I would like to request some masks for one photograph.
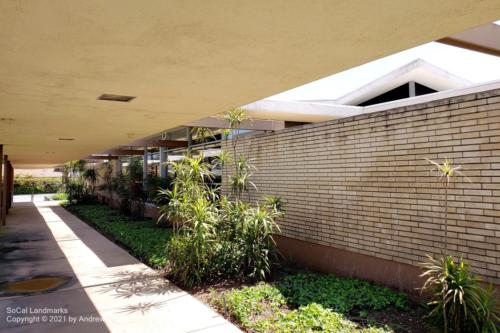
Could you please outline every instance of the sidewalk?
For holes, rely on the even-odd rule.
[[[94,333],[107,332],[222,332],[241,332],[237,328],[206,306],[162,277],[155,271],[141,263],[54,202],[36,202],[32,203],[15,203],[9,214],[6,227],[0,228],[0,281],[10,281],[39,276],[59,276],[71,279],[56,291],[20,296],[0,294],[0,332],[90,332]]]

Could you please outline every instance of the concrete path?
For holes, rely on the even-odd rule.
[[[241,331],[190,295],[163,278],[155,271],[141,263],[54,202],[36,202],[32,203],[15,203],[8,216],[7,226],[0,228],[0,261],[0,281],[12,281],[35,276],[66,276],[71,278],[67,284],[52,292],[22,296],[0,296],[0,332],[90,332],[94,333],[107,332],[215,332],[220,333]]]

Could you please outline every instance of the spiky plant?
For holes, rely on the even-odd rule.
[[[240,179],[239,171],[238,166],[236,162],[238,159],[236,153],[236,149],[238,141],[239,134],[239,127],[241,123],[248,119],[245,111],[241,108],[236,108],[226,112],[223,117],[228,123],[231,131],[224,134],[226,140],[229,136],[229,133],[231,132],[236,135],[232,138],[232,142],[233,159],[235,162],[234,169],[235,167],[233,178],[233,183],[235,179]],[[237,200],[239,197],[237,194]]]
[[[236,162],[235,160],[235,172],[230,178],[230,184],[233,195],[234,194],[237,201],[241,199],[243,192],[249,192],[250,188],[257,189],[256,185],[251,181],[252,173],[255,168],[246,157],[240,156]]]
[[[91,196],[94,196],[96,184],[97,184],[98,176],[97,172],[95,168],[89,168],[84,171],[82,176],[83,176],[85,188],[86,192]]]
[[[444,235],[444,253],[447,254],[448,250],[448,193],[449,185],[453,178],[457,176],[461,176],[470,182],[469,178],[468,178],[460,171],[462,167],[453,165],[452,160],[444,159],[441,164],[431,160],[427,158],[424,159],[436,167],[430,172],[437,172],[437,176],[440,183],[443,184],[445,191],[444,199],[445,203]]]
[[[480,278],[470,270],[470,266],[461,259],[456,262],[451,256],[443,256],[437,260],[428,255],[428,260],[420,265],[426,271],[420,276],[428,278],[421,289],[431,293],[434,299],[429,304],[432,309],[429,316],[439,319],[442,323],[444,332],[497,332],[496,327],[499,322],[499,311],[491,289],[486,290],[481,287],[480,282]]]

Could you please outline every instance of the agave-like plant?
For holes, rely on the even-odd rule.
[[[284,208],[286,203],[284,199],[282,197],[274,195],[265,195],[264,198],[265,206],[271,211],[278,217],[282,217],[283,216],[285,212],[285,208]]]
[[[421,276],[428,278],[421,289],[431,292],[435,299],[428,304],[433,308],[429,315],[437,318],[441,318],[444,330],[447,333],[450,329],[454,332],[496,332],[496,327],[499,323],[498,310],[491,292],[482,288],[480,284],[480,278],[475,274],[470,271],[470,267],[460,258],[456,263],[451,256],[443,256],[437,260],[428,255],[428,260],[420,265],[425,271]]]
[[[469,178],[461,171],[462,167],[453,165],[452,160],[444,159],[441,164],[431,160],[427,158],[424,159],[436,167],[430,172],[437,172],[438,180],[444,185],[445,191],[445,208],[444,206],[445,211],[444,242],[444,253],[447,254],[448,248],[448,193],[449,185],[453,178],[458,175],[464,177],[467,181],[471,182]]]

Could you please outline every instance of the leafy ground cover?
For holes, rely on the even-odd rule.
[[[333,332],[348,333],[358,332],[367,333],[380,333],[401,332],[422,333],[431,331],[423,319],[424,309],[411,303],[405,294],[364,281],[340,277],[330,274],[318,274],[285,265],[276,271],[273,281],[247,285],[245,280],[226,280],[218,284],[208,283],[202,287],[189,291],[202,300],[214,306],[217,310],[248,332],[271,333]],[[160,268],[165,266],[167,261],[165,248],[172,235],[171,229],[158,226],[154,221],[146,219],[140,220],[128,217],[116,210],[100,204],[82,204],[65,207],[70,211],[116,242],[128,249],[130,253],[152,266]]]
[[[93,226],[99,231],[121,245],[128,249],[131,254],[151,266],[159,268],[166,266],[166,246],[169,240],[172,236],[172,232],[171,228],[160,227],[152,219],[134,219],[124,215],[117,210],[101,204],[67,205],[66,209],[70,211],[84,221]]]
[[[289,275],[275,282],[262,282],[255,285],[222,289],[212,289],[207,300],[222,313],[248,332],[275,332],[279,333],[304,332],[352,332],[375,333],[404,332],[428,332],[429,328],[425,326],[422,316],[424,310],[410,303],[405,294],[363,281],[347,278],[341,278],[331,274],[319,274],[307,272]]]

